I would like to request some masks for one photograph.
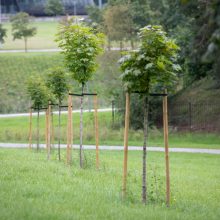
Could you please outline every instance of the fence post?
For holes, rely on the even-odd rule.
[[[190,132],[192,129],[192,104],[193,103],[189,102],[189,107],[188,105],[189,109],[189,122]]]
[[[112,100],[112,126],[114,126],[115,116],[115,102],[116,101]]]

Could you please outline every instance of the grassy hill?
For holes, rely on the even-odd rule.
[[[181,123],[182,129],[190,129],[195,131],[199,130],[214,131],[220,131],[220,120],[219,116],[220,110],[220,88],[216,84],[215,80],[210,77],[197,81],[190,86],[180,91],[170,99],[170,118],[176,126]]]
[[[193,83],[192,85],[185,88],[180,91],[174,96],[172,98],[173,102],[189,102],[189,101],[193,103],[220,103],[220,95],[219,97],[220,92],[220,88],[216,86],[215,80],[212,79],[214,78],[208,77],[207,77]]]
[[[0,54],[0,75],[1,79],[0,86],[1,95],[0,100],[0,112],[4,113],[9,112],[20,112],[25,110],[30,103],[28,98],[26,94],[26,86],[25,84],[30,75],[41,75],[45,74],[48,69],[54,66],[62,64],[62,58],[59,54],[41,53],[32,53],[30,54],[20,53],[18,54]]]
[[[40,75],[44,76],[50,68],[57,66],[63,66],[63,56],[59,53],[21,53],[11,54],[0,54],[0,75],[1,79],[0,84],[0,90],[1,94],[0,99],[0,113],[17,112],[21,112],[26,111],[30,103],[26,93],[26,82],[29,77],[33,75]],[[96,91],[99,93],[100,105],[102,106],[106,106],[110,105],[110,100],[112,92],[120,87],[120,80],[118,80],[119,73],[118,68],[117,61],[120,56],[119,52],[107,52],[97,59],[100,67],[94,77],[89,83],[86,88],[86,90],[92,92]],[[79,90],[79,85],[73,82],[72,90],[76,92]]]

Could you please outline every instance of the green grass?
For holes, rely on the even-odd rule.
[[[219,207],[220,199],[220,176],[219,169],[220,163],[219,156],[211,155],[180,154],[174,153],[170,154],[171,174],[171,207],[167,209],[164,203],[165,176],[164,175],[164,155],[161,153],[149,153],[148,157],[149,203],[147,206],[141,205],[141,152],[133,152],[129,153],[128,195],[125,201],[121,201],[121,185],[123,152],[112,152],[106,151],[100,153],[101,165],[101,169],[97,172],[93,165],[94,152],[86,152],[87,157],[90,158],[90,166],[82,170],[78,169],[78,161],[75,161],[72,167],[67,167],[63,161],[59,162],[55,160],[55,155],[54,153],[52,161],[46,161],[46,153],[43,151],[37,153],[19,149],[0,149],[0,158],[1,162],[0,171],[0,219],[8,220],[19,219],[98,219],[176,219],[188,219],[199,220],[203,219],[216,220],[220,218],[220,211]],[[74,157],[78,157],[78,152],[73,152]],[[64,160],[65,152],[62,152]],[[155,193],[157,187],[157,197]]]
[[[51,49],[58,48],[58,44],[55,41],[56,35],[58,31],[59,22],[55,21],[41,21],[39,22],[34,22],[33,21],[32,26],[37,28],[37,34],[34,36],[28,39],[28,49]],[[7,30],[7,36],[5,40],[5,42],[2,48],[0,49],[9,50],[13,50],[20,49],[24,50],[24,41],[22,40],[13,40],[11,24],[9,23],[5,23],[4,26]],[[118,47],[119,49],[119,42],[112,42],[110,47]],[[130,42],[124,42],[124,47],[130,47]]]
[[[202,148],[215,149],[220,149],[220,139],[219,135],[215,134],[207,133],[189,133],[174,132],[170,131],[170,135],[169,139],[170,147]],[[17,117],[15,118],[0,118],[0,142],[21,142],[28,143],[29,117]],[[123,124],[117,124],[117,119],[114,130],[112,127],[112,123],[111,112],[101,113],[100,111],[99,116],[99,140],[100,145],[123,145]],[[84,144],[95,144],[94,135],[94,117],[93,113],[84,113]],[[149,146],[163,146],[163,131],[158,129],[150,129],[149,138]],[[131,129],[129,135],[129,146],[142,146],[143,142],[143,131],[135,131]],[[80,118],[78,113],[73,113],[73,142],[77,145],[79,142],[79,118]],[[40,116],[40,135],[41,143],[45,143],[45,116]],[[62,114],[62,143],[66,143],[67,114]],[[55,143],[57,143],[58,129],[58,118],[56,114],[54,117],[54,125]],[[33,141],[36,142],[36,117],[33,117]]]
[[[0,84],[0,113],[17,112],[23,112],[27,111],[30,102],[26,89],[26,84],[25,84],[30,76],[35,76],[40,75],[44,77],[48,70],[48,69],[64,65],[63,60],[63,56],[58,53],[19,53],[13,54],[8,53],[4,54],[0,54],[0,75],[1,79]],[[103,106],[107,106],[111,105],[109,91],[117,89],[117,86],[121,86],[118,79],[119,73],[118,75],[117,61],[120,56],[118,52],[107,52],[97,59],[100,67],[92,80],[91,79],[86,89],[87,91],[94,92],[95,91],[99,93],[99,104]],[[79,85],[75,83],[71,83],[71,87],[74,92],[76,92],[80,89]],[[75,99],[76,102],[79,99]]]
[[[57,48],[57,43],[54,42],[56,33],[58,32],[58,22],[53,21],[47,22],[43,21],[45,22],[33,22],[32,25],[33,26],[37,28],[37,33],[35,36],[28,39],[28,49],[46,49]],[[10,50],[17,49],[24,49],[24,41],[22,40],[15,40],[14,42],[11,32],[11,24],[6,22],[5,26],[7,30],[7,37],[4,44],[2,49]]]
[[[39,75],[45,75],[49,68],[51,68],[57,65],[62,65],[62,57],[57,53],[36,53],[30,54],[21,53],[17,54],[0,54],[0,67],[1,65],[0,72],[1,79],[0,86],[1,95],[0,102],[1,105],[0,110],[2,112],[15,112],[24,111],[29,104],[29,99],[27,96],[26,87],[26,83],[29,77]]]

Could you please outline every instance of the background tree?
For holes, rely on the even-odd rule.
[[[32,37],[32,36],[36,35],[37,31],[36,27],[30,27],[30,24],[31,18],[27,13],[21,12],[12,17],[10,21],[11,21],[12,25],[12,30],[13,40],[19,39],[23,39],[25,43],[25,52],[27,52],[27,42],[28,38]]]
[[[57,41],[59,42],[59,46],[63,51],[66,66],[72,74],[72,78],[81,84],[82,95],[84,91],[84,87],[87,82],[91,78],[95,71],[97,67],[96,60],[97,55],[103,51],[102,47],[104,43],[104,38],[103,34],[95,32],[92,28],[77,24],[70,24],[68,25],[62,25],[60,31],[58,35]],[[83,126],[83,95],[81,98],[81,103],[80,126],[80,167],[83,167],[82,148]]]
[[[65,71],[61,68],[53,68],[55,69],[51,69],[50,72],[47,76],[47,80],[46,84],[52,93],[58,101],[59,105],[59,123],[58,142],[58,156],[59,160],[61,159],[60,150],[61,129],[61,109],[62,101],[67,94],[68,92],[69,86],[68,88],[67,77]]]
[[[32,101],[32,108],[37,109],[38,114],[37,117],[37,150],[39,150],[39,113],[41,108],[44,107],[48,106],[48,101],[52,99],[52,97],[47,88],[44,81],[39,77],[32,77],[28,80],[27,85],[27,92],[30,97]]]
[[[95,6],[87,6],[86,10],[88,14],[88,15],[92,22],[99,24],[101,24],[103,21],[103,9],[102,11],[99,7]]]
[[[147,26],[141,29],[139,34],[140,38],[140,47],[139,51],[131,52],[127,55],[120,59],[121,67],[123,74],[121,75],[126,91],[130,92],[134,91],[138,91],[142,93],[143,102],[144,110],[144,133],[143,156],[143,166],[142,189],[142,199],[143,203],[147,203],[147,199],[146,168],[146,151],[148,132],[148,121],[149,99],[149,95],[150,91],[156,87],[164,88],[168,87],[174,83],[176,78],[176,72],[180,70],[180,66],[176,64],[178,47],[174,42],[174,41],[168,38],[165,33],[160,26]]]
[[[6,35],[7,31],[4,27],[3,29],[3,25],[1,23],[0,26],[0,44],[3,44],[5,42],[4,39],[7,35],[7,33]]]
[[[125,5],[119,4],[121,5],[115,5],[107,7],[107,8],[104,12],[104,24],[106,32],[110,41],[114,40],[120,42],[120,48],[122,51],[122,44],[124,40],[129,40],[132,42],[134,37],[135,30],[134,25],[129,9],[129,5]],[[133,43],[132,44],[131,42],[131,44],[133,48]]]
[[[162,12],[153,12],[156,10],[151,10],[150,0],[132,0],[134,1],[126,0],[109,0],[105,7],[102,10],[97,7],[91,6],[87,8],[87,10],[89,17],[93,23],[91,24],[96,24],[99,28],[105,32],[109,40],[119,41],[122,45],[122,41],[126,40],[131,42],[131,46],[133,49],[133,41],[136,40],[136,34],[140,28],[144,26],[147,23],[158,23],[158,17],[161,17]],[[161,5],[163,0],[160,0]]]
[[[56,15],[54,16],[60,15],[64,13],[64,7],[61,0],[47,0],[47,2],[45,6],[45,13],[47,13],[49,15]]]

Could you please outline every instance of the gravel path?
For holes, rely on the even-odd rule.
[[[170,153],[171,152],[188,153],[196,153],[215,154],[220,154],[220,150],[216,149],[204,149],[186,148],[169,148]],[[28,144],[20,143],[0,143],[0,148],[28,148]],[[110,150],[121,151],[125,148],[122,146],[99,146],[99,149],[102,150]],[[164,148],[162,147],[148,147],[147,149],[148,151],[159,152],[164,152]],[[143,147],[129,146],[129,150],[132,151],[141,151]],[[84,145],[84,149],[92,150],[96,149],[94,145]],[[79,149],[79,145],[73,145],[74,150],[75,149]],[[45,148],[45,144],[41,144],[40,146],[41,148]],[[66,145],[62,144],[61,147],[62,148],[66,148]],[[33,147],[36,148],[36,146],[34,143]],[[53,146],[56,148],[57,146],[58,145]]]

